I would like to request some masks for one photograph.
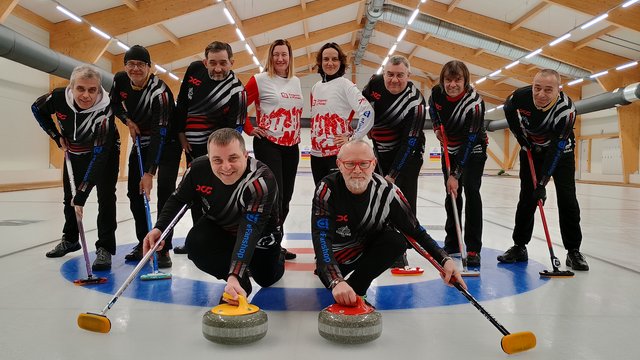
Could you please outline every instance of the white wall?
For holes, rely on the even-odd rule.
[[[32,114],[30,107],[36,98],[48,92],[49,88],[49,75],[14,62],[4,58],[0,58],[0,109],[2,109],[2,125],[3,131],[0,132],[0,183],[11,183],[31,181],[45,181],[59,178],[59,171],[49,171],[49,152],[48,137],[41,129]],[[48,47],[49,40],[48,33],[13,16],[9,16],[4,25]]]

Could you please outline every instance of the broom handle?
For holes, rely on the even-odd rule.
[[[104,308],[101,313],[103,315],[115,304],[119,297],[126,289],[145,264],[156,250],[161,242],[162,242],[173,229],[173,228],[182,217],[188,208],[188,205],[185,204],[167,227],[162,233],[159,240],[155,243],[153,247],[146,253],[141,261],[140,261],[115,294],[111,300]]]
[[[150,212],[150,208],[148,196],[143,188],[143,198],[145,209],[148,232],[153,228],[151,216]],[[138,161],[140,175],[142,180],[144,175],[144,171],[142,162],[140,141],[140,137],[136,136],[135,142],[136,150]],[[157,257],[153,253],[150,264],[152,268],[152,272],[155,273],[157,272]]]
[[[544,211],[543,204],[542,200],[538,200],[537,204],[541,217],[547,243],[550,254],[552,265],[553,271],[557,273],[560,263],[554,253],[550,235]],[[530,148],[526,148],[527,155],[533,184],[534,191],[537,187],[537,180],[532,156]]]
[[[460,221],[458,213],[457,203],[457,199],[450,195],[449,193],[449,197],[453,208],[454,215],[454,219],[458,241],[459,246],[461,254],[461,258],[464,271],[467,271],[466,247],[462,237],[462,233]],[[443,123],[440,126],[441,135],[443,142],[443,147],[445,158],[445,162],[448,176],[451,176],[450,164],[450,160],[448,150],[448,141]]]
[[[86,242],[85,232],[84,230],[82,218],[75,210],[75,206],[71,205],[74,211],[76,219],[78,231],[81,242],[86,269],[88,278],[91,279],[93,276],[91,268],[90,263]],[[74,176],[72,166],[68,152],[69,151],[64,151],[65,164],[67,169],[67,173],[69,178],[69,182],[72,195],[72,200],[76,193],[75,179]]]
[[[491,314],[487,312],[473,296],[458,282],[454,280],[455,281],[450,283],[460,292],[464,295],[465,298],[472,303],[477,310],[478,310],[504,335],[510,335],[510,332],[494,318]],[[426,259],[443,275],[445,274],[445,271],[441,264],[438,263],[415,239],[405,233],[404,235],[407,239],[415,250]]]

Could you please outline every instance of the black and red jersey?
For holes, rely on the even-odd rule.
[[[367,245],[367,240],[378,233],[391,227],[411,236],[440,263],[447,255],[436,243],[419,223],[404,196],[397,186],[388,182],[380,175],[374,173],[371,181],[364,193],[356,195],[349,191],[340,172],[335,172],[325,177],[316,187],[312,205],[312,237],[316,258],[318,272],[323,273],[326,279],[332,280],[343,277],[339,269],[339,264],[349,264],[359,259]]]
[[[542,175],[539,180],[539,184],[545,185],[553,173],[561,155],[565,153],[572,153],[575,147],[575,136],[573,130],[575,123],[576,112],[574,104],[568,96],[560,91],[557,99],[545,109],[538,109],[533,100],[532,85],[515,90],[507,99],[503,108],[509,127],[521,146],[525,146],[535,151],[546,151]]]
[[[406,90],[396,95],[392,94],[385,88],[383,75],[377,75],[372,78],[364,89],[363,94],[374,108],[375,116],[374,125],[370,132],[370,136],[374,143],[376,150],[382,154],[394,154],[394,161],[388,175],[395,179],[405,166],[410,154],[424,154],[425,136],[423,131],[426,114],[426,105],[424,97],[415,85],[409,81]]]
[[[249,157],[247,161],[247,168],[242,177],[233,185],[226,185],[213,173],[208,156],[201,156],[193,161],[185,173],[182,180],[176,190],[166,202],[155,226],[159,230],[164,230],[179,211],[184,204],[202,203],[205,215],[231,234],[236,235],[236,241],[231,261],[230,274],[234,274],[241,278],[251,260],[255,248],[272,246],[281,241],[281,230],[279,226],[279,206],[274,206],[277,202],[278,191],[276,179],[270,169],[263,163],[253,158]],[[213,237],[210,241],[217,241]]]
[[[166,142],[171,139],[176,139],[175,130],[170,133],[171,120],[175,107],[173,95],[168,86],[159,78],[151,74],[144,87],[140,89],[134,89],[126,72],[122,71],[115,74],[112,88],[110,93],[114,114],[126,124],[127,119],[135,122],[141,132],[140,139],[142,149],[147,152],[146,161],[143,167],[144,172],[155,175]]]
[[[177,132],[184,132],[190,144],[206,144],[209,134],[221,128],[233,128],[241,133],[246,119],[247,100],[246,93],[242,84],[232,71],[224,80],[219,81],[210,79],[207,69],[202,61],[195,61],[189,65],[183,79],[177,101],[175,117]]]
[[[451,162],[451,172],[459,178],[471,153],[484,153],[487,145],[488,139],[484,125],[485,104],[481,96],[471,87],[455,98],[449,97],[439,84],[433,87],[429,102],[429,110],[433,125],[434,131],[440,129],[440,125],[444,125],[444,129],[448,142],[448,152],[452,155]]]
[[[63,137],[68,145],[68,152],[72,154],[92,156],[85,174],[75,174],[75,178],[81,179],[73,204],[83,206],[93,186],[99,181],[106,166],[110,153],[114,147],[118,146],[119,136],[114,122],[114,118],[110,104],[110,100],[103,87],[93,107],[85,110],[77,109],[74,103],[71,87],[54,89],[51,93],[41,96],[31,106],[33,114],[43,130],[60,146],[59,138]],[[52,116],[55,117],[59,126],[59,131],[54,122]]]

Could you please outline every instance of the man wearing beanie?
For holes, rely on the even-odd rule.
[[[129,254],[125,256],[125,260],[138,261],[142,258],[142,242],[148,231],[143,195],[143,190],[150,198],[153,185],[153,178],[157,175],[158,214],[161,211],[166,201],[175,189],[181,153],[177,135],[170,125],[175,106],[172,92],[166,84],[151,72],[151,62],[149,52],[141,45],[134,45],[124,55],[124,70],[115,74],[111,95],[114,114],[127,126],[134,144],[137,136],[140,140],[143,175],[140,174],[137,151],[134,145],[129,157],[128,180],[128,190],[127,195],[130,200],[130,208],[134,218],[138,243]],[[170,268],[172,264],[168,251],[171,247],[171,237],[158,257],[158,268]]]
[[[182,147],[185,152],[188,166],[195,158],[207,154],[207,141],[210,134],[221,128],[232,128],[241,133],[246,119],[246,95],[243,85],[231,70],[233,63],[233,53],[229,44],[222,42],[214,41],[205,48],[205,60],[192,62],[186,70],[177,100],[175,122]],[[194,224],[203,216],[202,204],[193,204],[191,209],[192,219]],[[175,247],[174,253],[187,253],[182,247]]]

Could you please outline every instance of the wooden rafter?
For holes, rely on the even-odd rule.
[[[536,6],[532,9],[519,18],[511,24],[510,29],[512,31],[518,29],[531,19],[550,6],[550,4],[545,2],[541,2]]]
[[[54,24],[48,20],[42,17],[19,5],[17,5],[13,10],[12,14],[34,25],[50,32],[53,31]]]
[[[511,24],[459,8],[448,14],[447,6],[437,1],[429,1],[422,5],[422,10],[429,15],[447,22],[452,23],[485,35],[531,51],[539,48],[554,40],[552,36],[522,27],[514,31],[510,31]],[[577,51],[573,49],[574,43],[567,40],[553,47],[544,49],[543,55],[550,58],[590,71],[596,71],[628,62],[629,59],[592,48],[586,47]],[[398,4],[412,8],[418,4],[419,0],[393,0]]]
[[[132,10],[134,11],[138,11],[138,5],[136,1],[137,0],[122,0],[123,3]]]
[[[3,0],[1,1],[0,2],[0,23],[4,23],[6,19],[12,12],[16,6],[18,4],[19,0]]]
[[[584,13],[594,16],[600,15],[621,4],[624,1],[618,0],[601,0],[595,1],[573,0],[544,0],[544,1],[562,6]],[[631,30],[640,31],[640,7],[636,5],[626,8],[619,7],[610,11],[606,20],[608,22]]]
[[[614,31],[618,29],[619,28],[615,25],[611,25],[597,32],[586,37],[579,41],[575,42],[574,49],[577,50],[587,46],[592,42],[604,35]]]
[[[447,12],[452,12],[462,0],[453,0],[447,7]]]
[[[405,41],[418,45],[426,49],[430,49],[471,64],[490,69],[496,69],[501,68],[510,63],[510,61],[501,57],[487,53],[476,55],[476,49],[467,47],[435,37],[426,42],[422,42],[422,34],[409,29],[405,36]],[[527,69],[527,65],[520,64],[507,70],[503,70],[502,74],[526,83],[531,83],[534,74]],[[377,30],[383,33],[393,36],[399,32],[401,28],[397,26],[386,23],[379,23],[375,26]],[[572,99],[576,100],[581,98],[580,85],[573,90],[568,94]]]
[[[155,24],[156,28],[170,41],[176,46],[180,46],[180,41],[177,36],[170,31],[167,27],[162,24]]]

